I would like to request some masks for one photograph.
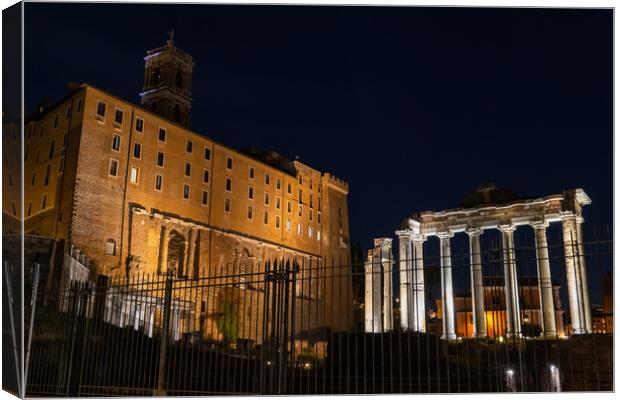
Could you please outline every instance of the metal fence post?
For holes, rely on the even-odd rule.
[[[160,396],[166,396],[167,394],[166,385],[167,359],[169,332],[169,324],[172,298],[173,276],[171,272],[168,272],[165,282],[163,316],[162,327],[160,335],[159,365],[158,369],[157,386],[153,395]]]

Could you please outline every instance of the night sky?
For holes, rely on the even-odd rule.
[[[413,212],[457,207],[464,193],[487,181],[522,195],[540,196],[582,186],[594,202],[585,209],[585,238],[591,240],[596,226],[598,239],[611,234],[613,206],[613,117],[612,113],[613,17],[611,10],[436,8],[244,6],[193,5],[27,4],[26,8],[25,67],[26,109],[31,110],[43,97],[60,98],[69,81],[86,82],[138,103],[143,81],[144,51],[164,44],[169,30],[175,29],[176,45],[194,56],[192,129],[231,147],[260,146],[294,157],[321,171],[329,171],[350,183],[349,208],[352,241],[368,249],[373,237],[391,236],[404,218]]]

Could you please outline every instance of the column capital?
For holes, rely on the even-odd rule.
[[[516,230],[516,226],[512,224],[498,224],[497,228],[502,232],[505,233],[511,233],[515,231]]]
[[[541,218],[532,219],[529,223],[532,228],[536,230],[543,230],[549,227],[549,223],[546,219],[541,217]]]
[[[454,232],[453,232],[449,230],[444,230],[446,231],[442,231],[436,232],[436,236],[440,238],[441,239],[448,239],[454,236]]]
[[[396,230],[395,233],[399,238],[399,239],[403,238],[407,238],[411,239],[411,238],[413,235],[412,231],[404,229],[405,230]]]
[[[383,237],[385,238],[376,238],[374,239],[374,243],[375,247],[378,247],[391,246],[392,242],[392,238],[387,238]]]
[[[480,236],[482,233],[482,229],[478,227],[474,226],[470,226],[465,229],[466,234],[470,237],[475,236]]]
[[[570,220],[575,220],[576,223],[580,224],[584,222],[584,218],[582,216],[575,213],[571,211],[563,211],[559,213],[561,221]]]
[[[411,236],[413,242],[423,242],[427,240],[427,236],[423,234],[413,234],[412,237]]]

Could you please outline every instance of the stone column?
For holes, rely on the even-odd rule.
[[[185,275],[189,278],[194,278],[195,273],[194,268],[195,249],[196,233],[196,229],[190,229],[188,233],[189,247],[188,245],[189,252],[187,258],[186,256],[187,262],[185,268]]]
[[[452,340],[456,340],[453,290],[451,264],[451,256],[450,239],[453,235],[453,233],[448,231],[438,232],[437,235],[440,239],[440,255],[441,277],[442,301],[443,310],[442,314],[443,330],[442,339]]]
[[[505,292],[506,302],[506,316],[507,326],[506,337],[519,337],[521,333],[520,305],[519,302],[518,281],[514,248],[514,238],[513,234],[516,229],[514,225],[500,225],[499,228],[502,233],[502,243],[504,267]]]
[[[383,286],[383,302],[382,306],[383,316],[383,332],[391,331],[393,328],[393,310],[392,303],[393,299],[392,288],[392,238],[380,238],[374,240],[375,250],[382,268]]]
[[[577,217],[576,221],[577,223],[577,229],[576,229],[578,245],[581,277],[581,283],[583,290],[582,296],[583,296],[585,320],[586,333],[593,333],[591,314],[591,305],[589,295],[589,290],[587,272],[587,268],[585,256],[584,244],[582,234],[582,225],[585,220],[581,217]]]
[[[382,303],[382,297],[383,293],[382,280],[383,279],[380,260],[374,249],[368,251],[367,261],[365,265],[365,332],[379,333],[384,331]]]
[[[162,226],[161,231],[161,240],[160,242],[162,247],[160,252],[161,256],[159,264],[158,273],[161,274],[166,274],[168,267],[167,262],[168,256],[169,234],[170,233],[166,226]]]
[[[411,326],[414,331],[425,332],[426,313],[424,272],[423,257],[423,243],[426,239],[426,236],[422,234],[415,234],[413,237],[414,262],[415,266],[414,274],[412,276],[411,286],[414,290],[413,297],[412,313],[410,313],[412,320]]]
[[[562,216],[562,224],[564,251],[566,270],[568,298],[572,329],[574,334],[587,334],[585,309],[587,305],[584,301],[584,291],[582,285],[582,275],[580,265],[578,238],[577,230],[578,230],[577,218],[571,212]]]
[[[413,270],[413,256],[411,240],[411,232],[407,230],[401,230],[394,232],[398,235],[399,243],[399,294],[400,316],[400,322],[402,330],[406,330],[412,327],[412,321],[409,321],[408,317],[412,310],[409,307],[412,302],[409,292],[409,286],[411,282],[410,278]]]
[[[482,232],[480,228],[474,227],[465,230],[469,237],[470,251],[471,290],[472,296],[472,308],[474,324],[473,332],[473,336],[479,338],[483,338],[487,337],[487,333],[485,316],[484,293],[484,287],[481,256],[480,241],[480,236]]]
[[[542,322],[542,333],[544,337],[555,337],[557,334],[555,315],[555,308],[553,296],[553,289],[548,251],[546,232],[549,223],[543,220],[530,222],[535,232],[535,243],[537,255],[538,284]]]

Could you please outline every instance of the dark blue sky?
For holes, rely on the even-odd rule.
[[[404,217],[415,211],[457,207],[463,194],[483,182],[492,182],[524,195],[544,195],[582,186],[594,201],[585,211],[587,238],[595,225],[600,233],[611,229],[613,208],[612,53],[613,11],[607,10],[355,7],[314,7],[179,5],[47,4],[27,3],[26,8],[26,107],[31,110],[43,97],[60,98],[68,81],[88,82],[137,103],[143,80],[143,57],[146,50],[164,44],[169,29],[175,29],[177,45],[194,56],[192,129],[233,147],[257,146],[274,149],[323,171],[329,171],[350,182],[350,212],[352,240],[368,248],[373,237],[391,235]]]

